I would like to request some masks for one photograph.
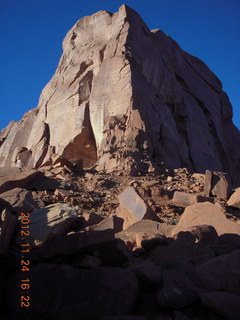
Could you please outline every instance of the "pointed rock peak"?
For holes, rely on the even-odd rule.
[[[145,26],[145,23],[141,17],[135,10],[124,4],[119,8],[119,9],[117,13],[120,17],[125,18],[129,21],[138,21],[138,23],[142,24],[142,22]]]
[[[136,12],[125,4],[124,4],[120,6],[118,12],[126,15],[126,16],[132,13],[136,14],[137,16],[138,14]]]
[[[120,7],[118,12],[115,14],[118,16],[118,20],[121,21],[127,22],[129,25],[133,33],[134,34],[141,37],[141,34],[142,30],[145,34],[149,35],[151,33],[148,27],[145,23],[141,16],[133,9],[124,4]]]

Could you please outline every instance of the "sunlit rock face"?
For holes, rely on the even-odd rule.
[[[59,154],[70,160],[82,159],[84,167],[96,165],[97,169],[109,172],[126,170],[130,173],[139,171],[143,173],[156,170],[161,166],[169,168],[187,167],[201,173],[205,169],[229,172],[235,180],[240,170],[240,133],[232,122],[232,108],[227,96],[222,90],[221,83],[202,61],[184,52],[175,41],[159,30],[150,31],[138,14],[123,4],[117,13],[113,14],[103,11],[80,19],[67,34],[63,42],[63,53],[56,72],[41,94],[38,106],[26,114],[21,121],[12,123],[0,133],[0,165],[35,168],[47,163],[53,153]]]

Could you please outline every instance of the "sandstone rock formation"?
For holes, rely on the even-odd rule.
[[[15,211],[19,214],[23,212],[30,212],[34,210],[45,206],[42,200],[38,198],[36,192],[28,190],[21,188],[15,188],[1,194],[1,198],[7,201],[13,207]]]
[[[117,211],[117,216],[124,219],[123,229],[125,229],[136,222],[141,220],[142,219],[153,219],[154,215],[150,207],[148,207],[141,197],[140,197],[132,187],[127,187],[118,197],[120,205]]]
[[[208,197],[204,197],[183,192],[175,191],[172,201],[173,204],[177,206],[187,207],[196,203],[204,202],[209,201],[207,202],[212,202],[212,199]]]
[[[73,207],[67,204],[56,203],[43,208],[34,210],[30,215],[29,220],[30,218],[31,223],[29,228],[30,234],[27,238],[28,243],[32,246],[38,246],[42,245],[48,241],[58,237],[68,231],[69,227],[73,224],[73,222],[78,220],[78,211]],[[19,243],[21,243],[21,237],[19,234]]]
[[[210,225],[214,227],[219,235],[227,233],[232,234],[236,234],[240,235],[240,225],[232,221],[228,220],[222,210],[217,206],[208,202],[203,203],[195,204],[188,207],[185,210],[179,221],[178,225],[173,229],[172,234],[173,235],[177,234],[180,231],[184,231],[191,227],[202,225]]]
[[[235,192],[232,195],[228,201],[228,205],[231,206],[235,207],[240,209],[240,188],[237,188]]]
[[[23,172],[19,172],[1,177],[0,180],[0,194],[17,187],[25,187],[29,186],[30,183],[34,181],[35,182],[43,176],[42,172],[34,170],[26,170]]]
[[[232,187],[229,175],[225,173],[219,172],[212,172],[208,170],[207,169],[205,175],[204,190],[204,194],[207,196],[211,195],[219,197],[227,200],[229,197],[232,191]]]
[[[171,168],[187,167],[198,172],[203,172],[207,169],[230,173],[233,179],[240,179],[237,173],[240,169],[240,134],[232,122],[232,108],[227,96],[222,90],[221,83],[202,61],[183,51],[176,42],[160,30],[149,30],[137,13],[123,4],[117,13],[113,14],[103,11],[80,19],[67,34],[63,42],[63,53],[56,72],[41,94],[38,106],[25,114],[20,122],[11,122],[0,134],[0,166],[6,166],[36,168],[50,161],[53,152],[71,161],[82,159],[85,168],[97,164],[97,168],[108,172],[126,170],[131,173],[152,171],[160,166]]]
[[[239,133],[231,121],[231,107],[220,83],[203,63],[182,51],[174,41],[159,30],[150,31],[138,15],[123,5],[115,15],[102,11],[92,16],[81,19],[68,33],[63,43],[64,51],[57,72],[42,93],[38,107],[30,112],[18,123],[12,123],[1,133],[0,162],[0,210],[0,318],[26,320],[34,319],[53,320],[85,319],[100,320],[167,320],[238,319],[240,312],[240,229],[239,188],[233,191],[229,175],[237,182],[239,166]],[[28,308],[21,307],[22,297],[31,302]],[[21,211],[30,213],[29,219],[22,220]],[[21,229],[27,220],[25,238]],[[30,248],[22,251],[22,245]]]

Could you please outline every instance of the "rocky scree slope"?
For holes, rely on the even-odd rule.
[[[77,319],[86,320],[171,320],[181,319],[210,320],[238,319],[240,310],[239,298],[240,294],[239,288],[240,276],[239,268],[240,256],[240,188],[233,191],[226,174],[217,172],[191,173],[185,168],[165,171],[162,175],[152,174],[136,177],[108,174],[91,170],[85,171],[80,175],[75,173],[68,168],[65,161],[60,161],[56,164],[36,170],[20,170],[16,168],[0,170],[0,290],[1,294],[0,311],[1,318],[8,320],[15,319],[26,320],[30,319],[59,320]],[[29,213],[29,235],[22,240],[22,212]],[[26,309],[20,307],[21,295],[30,297],[30,307]],[[21,290],[20,287],[26,276],[29,280],[30,290]],[[31,261],[27,271],[21,271],[23,261]],[[30,251],[22,256],[22,248],[27,242]]]

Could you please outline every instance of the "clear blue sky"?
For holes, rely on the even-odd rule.
[[[67,32],[77,20],[86,15],[90,15],[100,10],[116,12],[121,4],[125,3],[137,11],[142,17],[150,29],[159,28],[172,37],[186,51],[202,59],[223,83],[223,88],[227,93],[233,106],[234,114],[234,122],[240,129],[240,0],[95,0],[0,0],[0,41],[1,45],[0,56],[1,83],[0,88],[0,104],[1,108],[0,129],[4,127],[12,120],[20,120],[25,112],[37,106],[39,96],[43,88],[54,73],[62,52],[62,40]]]

